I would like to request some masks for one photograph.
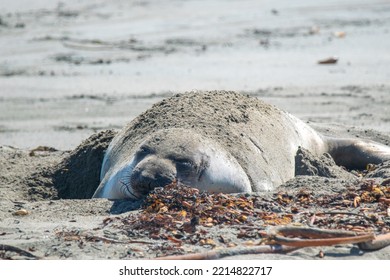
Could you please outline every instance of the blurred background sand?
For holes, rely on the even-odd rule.
[[[33,148],[39,145],[46,145],[61,149],[72,149],[95,131],[111,128],[119,128],[160,99],[173,93],[192,90],[213,89],[235,90],[255,95],[290,112],[307,121],[330,124],[337,123],[390,133],[390,1],[337,0],[268,1],[249,0],[235,1],[164,0],[160,1],[47,1],[19,1],[1,0],[0,5],[0,145],[10,145],[22,148]],[[317,61],[335,56],[338,63],[321,65]]]

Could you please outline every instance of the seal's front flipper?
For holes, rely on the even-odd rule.
[[[332,156],[335,161],[337,165],[343,166],[349,169],[365,169],[368,164],[378,164],[390,160],[390,147],[370,140],[343,138],[340,139],[336,138],[326,137],[325,140],[328,147],[328,153]]]

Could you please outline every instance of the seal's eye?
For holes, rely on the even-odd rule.
[[[146,156],[147,155],[152,153],[152,151],[149,147],[143,146],[141,146],[137,152],[137,156],[142,157]]]
[[[190,160],[184,159],[180,159],[182,160],[176,160],[176,164],[178,169],[181,170],[190,170],[194,168],[195,164]]]

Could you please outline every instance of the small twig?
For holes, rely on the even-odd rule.
[[[230,226],[233,228],[245,230],[259,230],[259,227],[257,226],[250,226],[236,225],[232,225],[234,226]]]
[[[40,259],[40,258],[30,253],[29,252],[11,245],[0,244],[0,251],[9,251],[14,252],[20,255],[34,259]]]
[[[379,198],[379,202],[382,202],[386,204],[390,205],[390,198],[386,198],[383,197]]]
[[[314,213],[311,218],[310,221],[309,226],[313,226],[315,222],[317,217],[316,214],[317,213]]]
[[[225,249],[213,250],[207,252],[182,255],[167,256],[155,258],[155,259],[160,260],[201,260],[220,259],[225,257],[242,255],[253,254],[260,254],[281,253],[285,253],[300,249],[299,247],[286,246],[278,245],[263,245],[259,246],[240,248],[229,248]]]
[[[360,217],[372,222],[372,220],[368,217],[364,215],[356,213],[351,212],[339,211],[328,211],[326,212],[317,212],[314,214],[319,215],[325,214],[332,215],[352,215]]]
[[[315,228],[308,227],[290,226],[279,226],[271,227],[268,231],[268,235],[271,237],[278,235],[289,236],[294,236],[299,237],[297,236],[308,238],[326,238],[339,237],[354,236],[358,235],[354,232],[351,232],[343,230],[335,230]]]
[[[280,237],[274,237],[275,242],[279,244],[299,247],[303,247],[326,246],[330,246],[342,244],[348,244],[363,243],[374,239],[374,234],[368,234],[366,235],[357,236],[351,237],[325,238],[321,239],[322,238],[314,239],[304,239],[306,240],[300,239]]]
[[[104,45],[102,44],[99,45],[90,43],[90,44],[83,43],[79,42],[63,42],[63,44],[65,47],[78,50],[95,51],[112,50],[113,48],[113,46],[105,44]]]
[[[342,244],[349,244],[362,243],[374,240],[375,238],[374,234],[370,233],[362,235],[358,235],[354,232],[343,231],[339,230],[329,230],[312,228],[300,227],[280,226],[282,227],[275,227],[271,228],[268,232],[268,237],[272,243],[297,247],[327,246]],[[294,237],[298,237],[303,237],[310,239],[295,238]],[[284,236],[292,236],[294,238],[289,237]]]
[[[109,243],[124,244],[132,244],[136,243],[143,244],[155,244],[152,242],[136,240],[128,240],[122,241],[108,238],[104,237],[94,236],[88,235],[83,236],[85,237],[87,241],[101,241]]]

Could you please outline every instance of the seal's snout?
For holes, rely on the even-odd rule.
[[[158,157],[153,155],[145,158],[136,165],[132,172],[130,179],[130,183],[134,192],[144,195],[152,190],[157,187],[163,187],[171,183],[175,180],[176,176],[176,169],[170,160],[158,158]]]

